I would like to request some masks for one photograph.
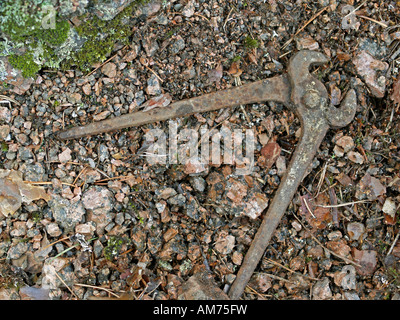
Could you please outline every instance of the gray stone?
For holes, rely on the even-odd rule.
[[[8,108],[1,106],[0,107],[0,122],[9,123],[11,121],[12,117],[11,112]]]
[[[18,154],[21,160],[25,161],[29,160],[33,158],[33,154],[31,150],[27,148],[21,147],[18,150]]]
[[[159,95],[162,93],[160,84],[158,78],[154,75],[153,75],[147,80],[147,84],[146,93],[149,95]]]
[[[397,208],[396,202],[391,199],[392,198],[387,198],[385,201],[383,206],[382,209],[383,212],[393,217],[395,216]]]
[[[345,299],[348,300],[360,300],[360,299],[357,293],[355,292],[345,292],[344,295]]]
[[[9,134],[10,132],[10,126],[8,125],[1,125],[0,128],[0,140],[5,140]]]
[[[368,52],[371,55],[378,59],[383,59],[386,57],[387,53],[387,47],[383,45],[379,45],[379,43],[372,40],[368,38],[367,38],[360,41],[359,48],[360,50],[364,50]]]
[[[178,194],[178,195],[172,197],[167,200],[170,205],[172,205],[183,206],[186,202],[186,198],[182,194]]]
[[[195,12],[194,3],[193,1],[189,1],[185,7],[184,7],[182,11],[182,15],[188,18],[192,17],[193,16]]]
[[[86,209],[94,211],[98,213],[107,212],[112,209],[112,202],[113,196],[111,192],[105,187],[94,186],[90,188],[84,193],[82,197],[82,201],[83,205]]]
[[[107,159],[109,158],[109,154],[107,146],[103,145],[105,144],[100,144],[99,148],[98,149],[99,157],[99,161],[102,162]]]
[[[373,95],[379,98],[383,98],[385,94],[386,90],[386,79],[384,75],[389,67],[388,63],[383,61],[377,60],[366,51],[364,50],[359,53],[352,61],[358,74],[362,77],[368,87]]]
[[[160,197],[165,200],[174,196],[178,194],[177,193],[173,188],[168,187],[166,188],[165,189],[161,191]]]
[[[204,192],[206,187],[206,183],[205,179],[199,176],[194,176],[189,178],[191,186],[195,189],[193,190],[195,190],[199,192]]]
[[[66,265],[69,263],[66,259],[59,257],[55,259],[50,258],[45,261],[42,271],[42,289],[49,289],[53,290],[62,287],[68,286],[72,286],[77,280],[73,270]],[[62,280],[61,282],[60,277]]]
[[[175,40],[172,44],[170,50],[171,48],[171,53],[175,55],[176,54],[180,51],[184,49],[186,44],[185,43],[184,39],[179,35],[178,35]]]
[[[202,213],[200,212],[198,203],[195,198],[191,195],[188,196],[187,204],[185,212],[186,215],[191,218],[197,221],[200,221],[202,217]]]
[[[95,240],[93,244],[93,252],[96,258],[99,258],[102,254],[104,247],[100,241],[99,240]]]
[[[161,14],[157,16],[156,19],[157,24],[163,25],[167,25],[168,23],[168,17],[165,15],[163,14]]]
[[[57,223],[48,223],[50,224],[46,225],[46,230],[48,234],[52,237],[57,237],[62,234],[62,232],[59,227]]]
[[[19,242],[15,245],[11,246],[9,250],[8,249],[7,257],[12,260],[14,260],[20,258],[23,254],[27,252],[28,248],[28,246],[26,242]]]
[[[46,174],[44,166],[40,163],[35,163],[33,164],[26,164],[28,165],[22,167],[20,170],[24,172],[24,179],[28,181],[47,181],[47,174]]]
[[[82,218],[85,214],[85,210],[83,205],[81,201],[73,202],[63,198],[58,195],[53,195],[52,199],[49,201],[49,205],[53,214],[55,221],[63,228],[65,233],[73,232],[76,225],[81,222]]]
[[[21,221],[14,222],[13,227],[13,228],[10,233],[11,236],[14,237],[20,237],[26,235],[27,230],[26,223],[27,222],[22,221]]]

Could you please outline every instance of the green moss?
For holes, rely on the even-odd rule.
[[[136,0],[111,20],[107,21],[101,20],[97,16],[85,21],[85,17],[80,17],[80,20],[85,22],[75,28],[80,37],[86,38],[86,41],[82,48],[77,52],[73,53],[71,57],[63,64],[63,68],[67,69],[74,65],[84,72],[88,71],[92,68],[93,64],[105,61],[108,56],[112,53],[115,43],[119,42],[123,44],[129,44],[130,40],[129,39],[132,34],[132,26],[126,23],[126,20],[130,18],[134,9],[139,5],[143,4],[149,0]]]
[[[124,243],[124,240],[120,237],[115,236],[111,236],[108,240],[107,245],[104,249],[103,252],[104,256],[107,260],[112,261],[120,252],[121,248]]]
[[[39,223],[40,221],[43,217],[43,213],[41,212],[33,212],[31,215],[32,219],[35,223]]]
[[[241,60],[241,56],[240,55],[236,55],[232,60],[232,62],[237,62]]]
[[[71,58],[66,61],[63,65],[63,69],[68,69],[75,64],[81,71],[89,71],[95,63],[99,62],[103,62],[111,53],[113,49],[114,43],[113,39],[109,38],[100,41],[96,41],[96,39],[88,39],[85,43],[83,47],[77,52],[72,54]]]
[[[0,8],[1,22],[2,26],[2,30],[12,41],[17,42],[24,42],[27,38],[32,37],[39,27],[42,16],[36,16],[32,13],[36,11],[40,12],[38,4],[32,3],[30,7],[27,2],[20,0],[6,0],[1,2]]]
[[[0,150],[5,153],[8,152],[8,146],[6,142],[2,141],[0,143]]]
[[[183,273],[186,273],[191,270],[193,266],[191,261],[188,259],[187,259],[179,266],[179,270]]]
[[[50,46],[54,47],[59,46],[65,42],[67,40],[70,27],[69,23],[66,21],[60,21],[56,22],[56,28],[54,29],[43,29],[41,33],[37,35],[39,39],[41,39],[47,44]]]
[[[23,285],[24,287],[24,282],[20,274],[12,270],[10,264],[6,263],[0,263],[0,289],[15,289],[18,291]]]
[[[254,49],[259,47],[259,44],[257,40],[252,38],[253,37],[247,36],[244,41],[244,46],[249,49]]]
[[[32,53],[26,53],[26,54],[18,56],[19,55],[12,55],[9,57],[9,61],[11,65],[15,68],[22,70],[22,74],[24,78],[33,77],[41,68],[42,67],[34,62]]]

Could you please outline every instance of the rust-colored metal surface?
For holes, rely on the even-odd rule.
[[[238,299],[242,294],[250,278],[262,257],[268,245],[271,238],[304,176],[329,128],[346,126],[354,117],[357,104],[356,95],[354,89],[349,91],[340,108],[331,107],[328,102],[328,94],[324,85],[309,72],[310,66],[324,64],[329,61],[323,54],[313,51],[300,51],[290,60],[287,74],[222,91],[176,102],[165,108],[156,109],[146,112],[138,112],[72,129],[58,133],[60,139],[71,139],[154,122],[190,115],[196,113],[210,111],[228,107],[266,101],[280,102],[295,112],[300,119],[302,134],[300,140],[292,157],[287,170],[250,247],[229,293],[230,299]]]
[[[224,108],[266,101],[274,101],[288,105],[289,101],[290,84],[286,74],[281,76],[278,76],[222,91],[216,92],[189,99],[181,100],[163,108],[157,108],[144,112],[136,112],[74,128],[58,133],[58,138],[62,140],[73,139],[112,131],[130,127],[137,126],[180,117],[188,116],[197,113],[212,111]]]

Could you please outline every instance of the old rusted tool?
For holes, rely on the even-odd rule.
[[[230,107],[266,101],[273,101],[282,103],[288,105],[290,101],[290,84],[286,75],[278,76],[269,79],[243,85],[225,90],[175,102],[166,107],[157,108],[144,112],[140,111],[101,121],[92,123],[84,126],[76,127],[57,133],[59,139],[64,140],[73,139],[112,131],[129,127],[133,127],[156,122],[190,115]]]
[[[272,101],[284,104],[288,108],[295,111],[300,120],[302,132],[301,138],[274,198],[270,205],[261,225],[247,253],[235,280],[229,292],[229,296],[233,299],[238,299],[243,292],[251,276],[267,247],[269,242],[315,155],[326,133],[330,127],[341,127],[347,125],[354,117],[356,109],[356,95],[354,90],[349,91],[340,108],[331,107],[328,102],[328,94],[324,85],[309,73],[310,66],[324,64],[329,61],[323,54],[312,51],[300,51],[290,60],[287,74],[282,75],[222,91],[176,102],[164,108],[155,109],[145,112],[137,112],[61,132],[59,134],[60,139],[70,139],[155,122],[228,107],[266,101]]]
[[[263,255],[274,232],[278,225],[304,176],[329,128],[334,127],[342,127],[350,123],[355,115],[357,103],[355,90],[349,91],[340,109],[330,106],[328,102],[328,94],[324,85],[309,73],[309,67],[312,65],[328,63],[327,59],[322,53],[303,51],[296,54],[289,63],[288,72],[291,88],[289,108],[295,111],[301,122],[301,139],[296,148],[286,172],[283,177],[276,193],[244,259],[236,278],[229,292],[229,296],[233,299],[238,299],[243,292],[252,274]]]

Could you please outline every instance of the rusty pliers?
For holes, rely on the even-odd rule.
[[[311,66],[324,64],[330,61],[323,54],[313,51],[300,51],[293,56],[289,63],[288,72],[284,74],[238,87],[176,102],[164,108],[159,108],[144,112],[137,112],[71,129],[59,133],[58,137],[65,140],[150,123],[233,106],[270,101],[281,103],[296,113],[300,120],[301,126],[301,137],[280,185],[257,233],[246,255],[235,280],[229,292],[229,296],[233,299],[238,299],[243,292],[252,274],[263,255],[273,234],[293,197],[329,128],[345,126],[351,122],[355,115],[357,103],[355,90],[349,90],[340,108],[333,107],[329,103],[328,93],[323,83],[314,77],[309,70]]]
[[[301,51],[291,59],[288,69],[288,75],[291,86],[291,90],[284,104],[295,111],[301,122],[301,137],[293,155],[287,170],[284,175],[260,227],[259,228],[245,257],[235,280],[229,292],[229,296],[233,299],[238,299],[243,292],[252,274],[263,255],[273,234],[284,214],[327,132],[330,127],[338,128],[345,126],[351,122],[355,115],[357,104],[356,94],[353,89],[348,92],[340,108],[329,106],[328,93],[324,85],[309,73],[309,66],[327,63],[328,59],[321,53],[310,51]]]

